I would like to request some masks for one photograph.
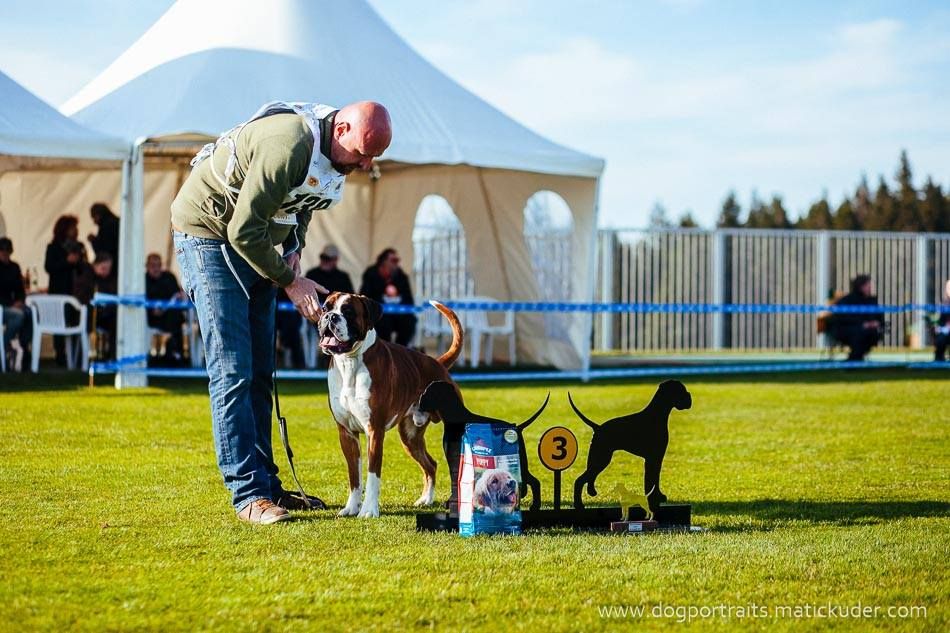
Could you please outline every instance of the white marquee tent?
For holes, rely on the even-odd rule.
[[[361,98],[382,101],[391,111],[395,131],[392,145],[379,163],[379,176],[350,175],[344,202],[312,220],[303,264],[312,264],[322,244],[332,241],[342,249],[341,266],[356,276],[385,246],[399,248],[407,268],[412,266],[412,227],[421,199],[435,193],[449,202],[465,229],[476,293],[504,300],[535,300],[540,296],[523,234],[524,206],[534,192],[555,191],[569,205],[574,219],[572,300],[592,299],[596,198],[602,160],[559,146],[523,127],[448,78],[408,47],[364,1],[292,0],[180,0],[129,49],[63,106],[63,111],[89,127],[136,142],[131,173],[131,207],[125,210],[120,268],[137,272],[119,279],[122,293],[142,293],[141,267],[146,249],[170,255],[168,206],[188,171],[188,161],[198,144],[245,119],[262,104],[271,100],[316,101],[339,106]],[[566,336],[548,341],[540,316],[524,314],[517,319],[519,358],[576,370],[588,362],[590,319],[575,319]],[[119,183],[113,175],[73,175],[108,200],[118,200]],[[142,332],[120,328],[120,354],[142,352]]]
[[[111,170],[118,176],[120,164],[129,155],[129,143],[86,128],[62,114],[0,71],[0,179],[7,175],[13,176],[24,170],[33,171],[87,167]],[[51,226],[28,213],[21,212],[20,196],[43,196],[44,188],[24,192],[19,188],[2,188],[0,192],[0,235],[11,236],[18,251],[32,251],[36,244],[44,245],[48,239]]]

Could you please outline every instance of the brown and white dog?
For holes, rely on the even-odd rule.
[[[396,425],[405,450],[419,464],[424,476],[423,492],[414,505],[429,505],[434,502],[436,462],[426,449],[424,433],[432,414],[420,412],[417,407],[418,398],[432,381],[451,381],[448,371],[461,352],[463,341],[462,327],[455,313],[438,302],[430,302],[451,324],[453,339],[449,349],[437,359],[399,345],[377,339],[375,325],[383,312],[380,304],[364,296],[344,293],[333,293],[326,300],[323,314],[318,324],[321,351],[332,356],[328,377],[330,408],[338,427],[341,447],[347,462],[350,492],[340,516],[378,517],[384,434]],[[368,472],[364,499],[363,492],[359,433],[367,436]]]

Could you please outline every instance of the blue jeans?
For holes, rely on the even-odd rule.
[[[183,287],[195,306],[202,335],[208,374],[214,439],[218,465],[237,511],[256,499],[272,499],[281,488],[272,448],[271,390],[274,365],[274,318],[276,290],[271,281],[262,277],[229,245],[223,241],[190,236],[174,231],[174,242],[182,276]]]

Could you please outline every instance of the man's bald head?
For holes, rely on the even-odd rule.
[[[331,141],[331,161],[338,172],[347,174],[357,168],[368,170],[372,167],[372,160],[382,154],[388,147],[392,138],[391,120],[387,109],[379,103],[368,101],[361,101],[346,106],[337,112],[334,122],[333,137]]]

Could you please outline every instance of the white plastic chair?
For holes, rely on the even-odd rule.
[[[492,325],[489,319],[489,312],[482,310],[460,310],[466,335],[470,342],[471,350],[471,366],[478,367],[482,360],[482,338],[486,336],[485,355],[484,361],[486,365],[491,365],[493,358],[493,344],[495,336],[507,336],[509,340],[509,356],[510,364],[514,365],[516,361],[515,352],[515,341],[514,312],[510,310],[504,312],[504,321],[499,325]],[[492,303],[497,302],[495,298],[483,296],[474,296],[457,299],[461,302]]]
[[[73,350],[73,338],[79,336],[82,356],[81,366],[83,371],[88,370],[89,352],[89,338],[86,326],[87,322],[87,307],[70,295],[31,295],[26,298],[26,304],[31,307],[33,327],[31,372],[38,373],[42,334],[67,336],[66,343],[67,364],[69,369],[75,369],[75,360]],[[79,324],[74,326],[67,326],[65,316],[65,308],[68,304],[79,312]]]

